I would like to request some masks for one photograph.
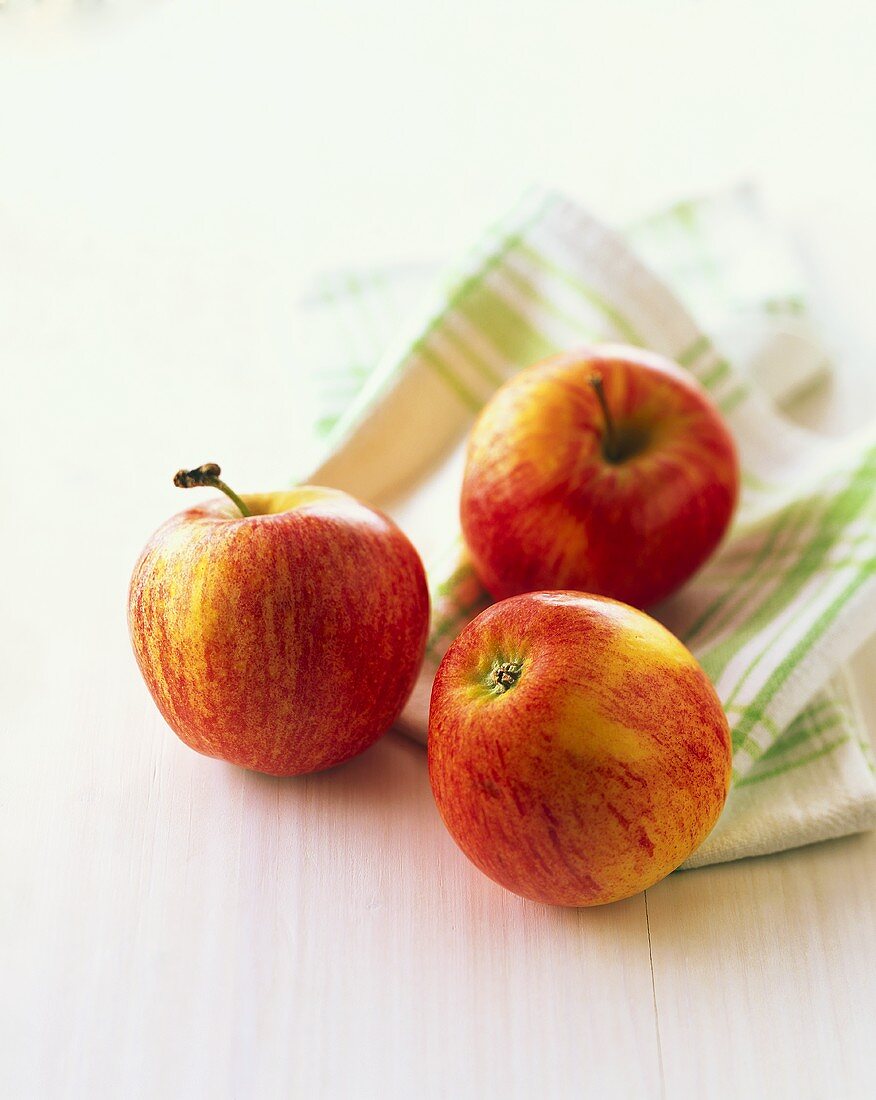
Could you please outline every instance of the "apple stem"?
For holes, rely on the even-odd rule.
[[[592,373],[588,380],[597,397],[603,415],[605,427],[603,449],[606,458],[610,461],[616,461],[618,457],[618,436],[614,422],[605,394],[602,376],[597,373]]]
[[[231,499],[244,517],[250,517],[251,513],[244,502],[225,482],[220,479],[221,469],[216,463],[205,463],[198,467],[189,470],[183,469],[178,470],[173,479],[174,485],[181,488],[204,487],[211,487],[219,489]]]

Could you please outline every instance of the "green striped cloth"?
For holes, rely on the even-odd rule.
[[[809,326],[799,273],[745,191],[676,207],[618,236],[555,193],[533,192],[482,237],[461,263],[440,274],[426,266],[327,278],[302,305],[323,400],[318,429],[324,436],[322,458],[307,480],[343,488],[394,513],[424,554],[432,585],[433,619],[424,670],[400,725],[412,736],[425,739],[429,689],[438,663],[452,638],[487,602],[459,537],[458,500],[466,436],[478,411],[504,379],[538,359],[586,340],[620,340],[656,349],[684,365],[709,389],[729,420],[743,459],[743,494],[733,530],[714,560],[655,614],[691,647],[715,683],[734,732],[734,784],[719,825],[686,866],[761,854],[869,828],[876,822],[876,783],[870,752],[841,666],[876,625],[876,435],[829,440],[791,426],[774,406],[822,372],[826,363]]]

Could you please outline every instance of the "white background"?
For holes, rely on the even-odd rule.
[[[392,736],[356,763],[325,776],[290,784],[239,773],[186,751],[163,726],[137,677],[124,632],[125,581],[150,530],[181,504],[168,479],[175,467],[215,458],[239,489],[276,488],[300,465],[313,394],[292,308],[298,292],[320,269],[452,256],[531,181],[557,185],[616,223],[672,200],[750,178],[800,245],[838,376],[798,414],[835,432],[872,417],[876,395],[873,257],[876,253],[876,17],[869,3],[304,3],[258,0],[58,3],[9,1],[0,20],[0,470],[4,494],[2,699],[4,744],[1,1092],[13,1096],[659,1096],[863,1096],[872,1094],[876,845],[872,836],[673,878],[641,898],[597,912],[553,912],[511,898],[472,871],[443,832],[430,798],[421,750]],[[873,720],[873,648],[857,662]]]

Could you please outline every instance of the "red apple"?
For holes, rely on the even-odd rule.
[[[526,898],[557,905],[586,906],[618,900],[650,887],[683,862],[710,832],[724,804],[731,776],[731,743],[727,720],[710,681],[691,654],[670,632],[646,614],[616,601],[572,592],[542,592],[515,597],[491,606],[467,626],[450,646],[438,670],[432,691],[428,739],[429,775],[439,811],[454,840],[478,868],[501,885]]]
[[[461,525],[477,571],[486,588],[498,599],[526,591],[567,588],[607,595],[639,607],[649,607],[679,588],[712,554],[729,525],[738,496],[739,466],[733,439],[716,405],[692,376],[661,356],[629,346],[598,345],[551,358],[520,373],[499,389],[477,420],[470,442],[461,499]]]
[[[177,475],[177,485],[217,485],[229,494],[176,515],[155,533],[135,566],[129,592],[129,630],[138,663],[159,710],[182,740],[197,751],[272,775],[292,775],[324,769],[361,753],[391,727],[411,692],[423,656],[428,624],[429,601],[422,562],[408,538],[385,516],[337,490],[305,486],[286,492],[238,497],[219,481],[219,467],[209,465]]]

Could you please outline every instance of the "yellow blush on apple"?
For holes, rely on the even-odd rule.
[[[222,489],[231,501],[221,497],[176,515],[155,533],[135,566],[129,589],[128,621],[135,656],[151,694],[170,727],[194,750],[251,769],[276,775],[303,774],[339,764],[366,749],[392,726],[412,690],[424,653],[430,605],[423,566],[413,545],[391,519],[340,491],[304,485],[286,492],[239,497],[219,480],[219,467],[208,464],[192,471],[180,471],[174,482],[184,487],[208,485]]]
[[[572,592],[538,592],[510,598],[490,607],[465,628],[447,650],[434,680],[429,717],[428,756],[432,789],[444,823],[463,852],[491,879],[525,898],[556,905],[587,906],[619,900],[653,885],[682,863],[710,832],[724,805],[731,777],[731,746],[728,722],[712,685],[692,655],[670,632],[643,612],[613,600]]]
[[[471,435],[461,497],[462,529],[480,579],[495,598],[544,589],[572,589],[610,596],[638,607],[649,607],[668,596],[690,577],[716,549],[731,520],[739,490],[739,467],[734,441],[715,403],[690,374],[656,353],[619,345],[596,345],[553,357],[518,374],[498,390],[481,414]]]

